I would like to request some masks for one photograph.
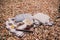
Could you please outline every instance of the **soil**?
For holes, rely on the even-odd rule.
[[[58,10],[60,5],[58,4],[60,4],[60,0],[0,0],[0,40],[60,40],[60,18],[56,19],[57,16],[60,16],[59,10]],[[37,13],[43,13],[49,15],[53,20],[55,24],[56,25],[50,26],[44,26],[42,25],[38,27],[33,29],[32,27],[32,30],[34,30],[34,33],[27,33],[21,38],[20,38],[16,36],[12,34],[14,33],[10,33],[5,27],[5,23],[7,19],[15,16],[19,14],[23,14],[21,13],[29,13],[33,15]]]

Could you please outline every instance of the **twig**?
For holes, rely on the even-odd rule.
[[[27,30],[16,29],[17,31],[21,31],[31,33],[33,33],[33,31]]]

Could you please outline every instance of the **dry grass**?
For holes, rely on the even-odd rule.
[[[29,13],[34,14],[38,12],[42,12],[48,14],[53,20],[54,21],[57,15],[58,17],[60,14],[58,12],[59,0],[0,0],[0,40],[4,40],[2,39],[7,40],[60,40],[60,20],[57,21],[59,22],[54,22],[57,24],[52,26],[53,27],[46,26],[42,26],[44,25],[37,27],[39,28],[31,29],[35,31],[34,32],[33,34],[31,33],[28,34],[28,33],[23,36],[25,37],[19,38],[15,36],[7,30],[6,29],[4,23],[7,19],[7,18],[12,17],[13,17],[18,14],[25,13]],[[57,20],[57,19],[56,18],[56,20]]]

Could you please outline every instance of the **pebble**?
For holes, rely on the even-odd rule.
[[[11,37],[10,37],[6,40],[17,40],[15,38]]]

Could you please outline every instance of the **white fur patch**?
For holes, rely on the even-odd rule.
[[[15,33],[15,35],[20,36],[20,37],[24,35],[25,34],[21,31],[16,31],[15,27],[17,27],[17,25],[13,23],[15,22],[9,19],[8,20],[7,22],[6,20],[6,28],[9,29],[10,32]],[[8,24],[11,23],[11,25]],[[13,25],[13,26],[12,27],[12,25]]]
[[[39,20],[41,23],[49,25],[52,25],[53,22],[50,21],[50,17],[47,15],[42,13],[38,13],[34,15],[33,18]]]
[[[15,18],[16,21],[23,21],[24,19],[28,19],[32,20],[32,15],[30,14],[19,14],[21,15],[16,15]]]

